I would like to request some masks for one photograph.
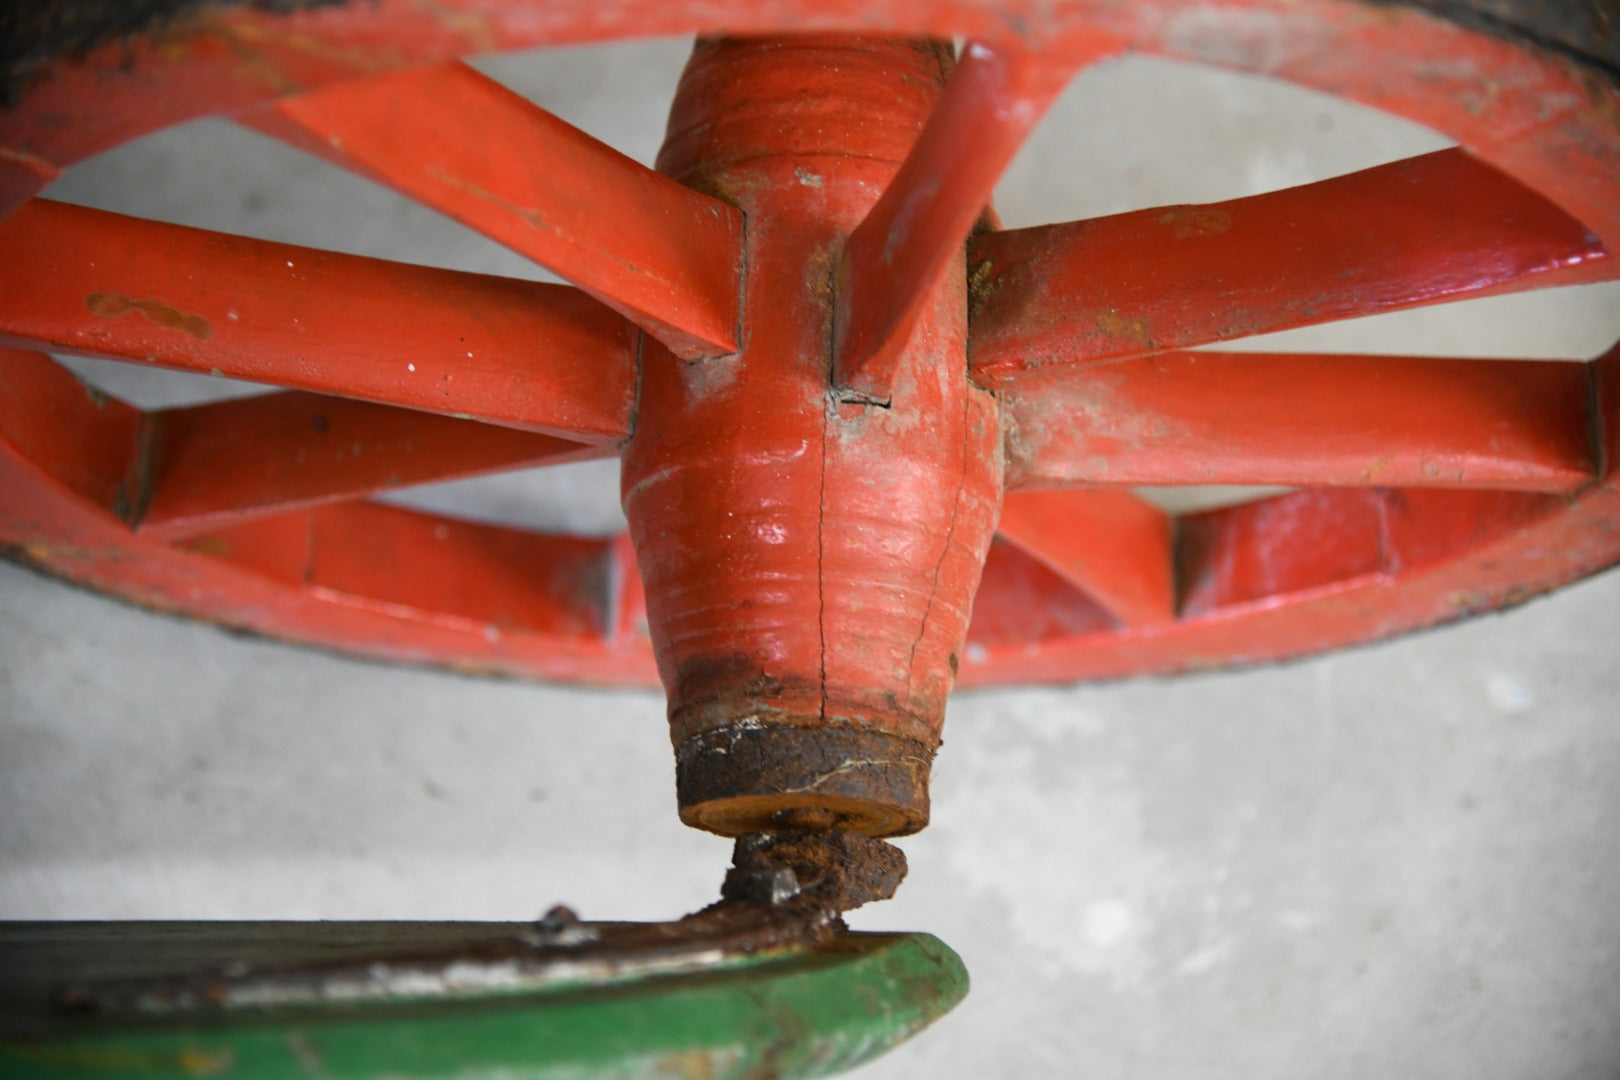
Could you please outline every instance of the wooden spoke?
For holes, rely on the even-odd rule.
[[[601,540],[541,534],[500,526],[450,520],[380,504],[352,503],[313,511],[308,579],[314,588],[338,594],[357,605],[409,610],[437,620],[464,620],[500,633],[510,629],[599,640],[606,634],[609,543]]]
[[[1617,272],[1601,240],[1552,203],[1457,148],[1282,191],[1217,204],[1164,207],[1092,220],[978,236],[971,245],[968,265],[974,306],[971,363],[976,377],[989,385],[1004,385],[1031,369],[1143,355],[1446,300],[1603,279]]]
[[[21,466],[32,471],[69,500],[87,505],[105,519],[126,521],[138,499],[139,457],[146,421],[141,411],[89,388],[45,354],[0,346],[0,448],[8,449]],[[9,509],[15,493],[0,486],[0,514]]]
[[[132,519],[141,531],[172,537],[301,506],[344,500],[411,485],[448,480],[501,469],[578,460],[613,452],[558,438],[340,398],[294,391],[164,411],[150,415],[141,476],[142,489]]]
[[[1122,623],[1133,625],[1163,622],[1173,617],[1175,605],[1170,520],[1162,511],[1127,491],[1073,489],[1064,491],[1026,491],[1007,494],[997,533],[1070,583],[1084,591]]]
[[[283,101],[260,129],[280,136],[295,128],[295,144],[379,180],[552,269],[645,328],[686,357],[735,352],[740,290],[742,217],[737,209],[653,172],[567,124],[471,68],[458,63],[419,71],[389,74]]]
[[[1556,492],[1573,491],[1593,481],[1597,464],[1590,436],[1591,374],[1587,364],[1573,362],[1195,352],[1134,359],[1102,367],[1032,371],[1009,386],[1004,396],[1008,489],[1076,485],[1248,484],[1491,488]]]
[[[634,391],[634,328],[576,289],[340,255],[138,219],[37,199],[0,224],[0,339],[60,352],[122,359],[459,415],[591,442],[617,442],[627,434]]]
[[[180,537],[310,505],[357,498],[380,491],[523,466],[559,464],[604,455],[612,450],[532,433],[305,392],[287,392],[146,413],[89,388],[44,354],[0,348],[0,429],[18,453],[68,491],[154,539]]]
[[[989,204],[995,182],[1073,71],[1072,62],[1056,68],[1051,60],[972,42],[952,74],[940,100],[897,175],[846,243],[839,270],[834,379],[838,387],[873,401],[889,401],[898,357],[945,266],[961,258],[961,244]],[[1110,42],[1098,46],[1099,54],[1115,46]]]
[[[1386,493],[1372,490],[1315,490],[1290,493],[1255,502],[1188,515],[1180,520],[1178,534],[1178,576],[1183,585],[1182,614],[1192,619],[1239,607],[1346,589],[1382,580],[1385,570],[1382,541]]]
[[[494,641],[509,633],[600,644],[607,630],[608,541],[534,533],[506,527],[448,519],[381,504],[356,502],[288,513],[192,536],[181,543],[183,549],[261,577],[294,585],[326,603],[368,614],[475,633]]]
[[[1190,515],[1181,520],[1178,536],[1179,577],[1184,586],[1183,618],[1221,617],[1248,606],[1300,602],[1308,597],[1361,589],[1371,585],[1386,588],[1404,578],[1461,560],[1519,532],[1546,524],[1564,503],[1560,497],[1525,492],[1404,490],[1372,491],[1321,490],[1296,492],[1257,502]]]
[[[1078,589],[1045,564],[1005,539],[997,539],[991,546],[972,613],[963,669],[970,672],[1000,650],[1028,649],[1031,644],[1094,638],[1118,628],[1119,622],[1090,595]]]
[[[649,630],[646,593],[638,568],[633,543],[627,531],[613,537],[609,583],[610,639],[632,649],[648,638]]]

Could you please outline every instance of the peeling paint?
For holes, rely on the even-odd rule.
[[[1094,321],[1098,329],[1109,336],[1126,339],[1147,350],[1157,347],[1145,318],[1131,318],[1121,315],[1116,309],[1107,309],[1096,314]]]
[[[181,331],[201,340],[208,340],[212,334],[211,323],[201,315],[185,312],[154,300],[137,299],[117,292],[97,292],[86,297],[86,307],[99,318],[117,319],[133,311],[161,326]]]
[[[1232,224],[1231,213],[1216,207],[1202,206],[1181,206],[1167,209],[1156,218],[1157,223],[1170,228],[1174,237],[1182,239],[1219,235],[1229,230]]]

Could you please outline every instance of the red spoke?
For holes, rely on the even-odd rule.
[[[873,401],[889,401],[898,358],[943,270],[960,256],[962,242],[989,204],[994,184],[1072,72],[1072,60],[1059,68],[1050,60],[974,42],[967,47],[933,113],[898,173],[846,244],[840,266],[834,377],[837,385]],[[1097,53],[1112,49],[1112,43],[1099,41]]]
[[[1217,204],[1165,207],[1085,221],[979,236],[970,247],[969,264],[974,304],[970,359],[977,378],[994,386],[1032,368],[1149,354],[1446,300],[1597,280],[1616,273],[1601,240],[1555,205],[1457,148],[1282,191]]]
[[[476,418],[592,442],[616,442],[627,434],[635,384],[635,333],[630,325],[576,289],[340,255],[149,221],[35,199],[0,224],[0,341],[23,342],[54,351],[142,362]]]
[[[742,217],[737,209],[657,174],[567,124],[465,65],[454,64],[426,70],[385,75],[279,103],[273,115],[303,132],[293,143],[383,182],[552,269],[655,334],[683,356],[717,355],[735,352],[740,290]],[[272,121],[260,126],[272,134],[284,134],[284,125]]]
[[[493,642],[508,632],[601,642],[607,629],[607,587],[611,547],[607,541],[535,533],[499,526],[453,520],[374,503],[354,502],[266,518],[190,538],[183,544],[188,550],[212,556],[260,576],[296,585],[328,603],[455,630],[475,630]]]
[[[1261,501],[1187,516],[1180,520],[1178,532],[1179,576],[1185,591],[1183,614],[1188,619],[1208,618],[1253,605],[1279,607],[1311,597],[1381,586],[1464,559],[1555,515],[1565,504],[1560,497],[1526,492],[1396,490],[1378,491],[1318,490],[1296,492]],[[1465,610],[1468,597],[1458,596],[1455,604]]]
[[[1199,352],[1141,358],[1100,367],[1027,372],[1003,396],[1008,488],[1078,485],[1249,484],[1493,488],[1531,491],[1573,491],[1592,481],[1596,465],[1590,437],[1591,377],[1588,365],[1576,362]]]
[[[1313,594],[1344,590],[1378,581],[1384,576],[1383,543],[1385,491],[1325,489],[1295,492],[1245,504],[1184,516],[1177,523],[1178,576],[1183,588],[1182,616],[1191,619],[1250,604],[1277,604]]]
[[[60,170],[49,162],[30,154],[0,146],[0,220],[60,176]]]
[[[1038,644],[1106,634],[1119,628],[1119,621],[1087,594],[1079,590],[1041,562],[1005,540],[997,539],[991,546],[974,603],[965,652],[964,672],[971,672],[989,650],[1027,651]]]
[[[610,559],[608,605],[611,617],[608,635],[612,640],[632,648],[648,639],[650,633],[645,589],[639,571],[632,539],[627,531],[613,537]]]
[[[597,639],[605,634],[609,545],[601,540],[540,534],[499,526],[449,520],[376,504],[354,503],[316,511],[308,579],[314,588],[343,596],[360,605],[422,613],[438,621],[465,620],[501,632],[507,629]]]
[[[350,499],[398,487],[453,479],[506,468],[579,460],[612,452],[554,437],[317,394],[289,392],[170,410],[152,415],[142,479],[146,494],[136,509],[139,530],[160,535],[182,535],[311,504]]]
[[[1132,625],[1159,623],[1173,618],[1175,605],[1170,520],[1162,511],[1128,492],[1078,489],[1065,491],[1030,491],[1011,493],[1005,499],[997,533],[1096,600],[1122,623]]]
[[[49,357],[36,352],[0,347],[0,445],[38,474],[48,477],[51,485],[117,519],[127,520],[137,499],[138,464],[146,423],[141,411],[91,390]],[[9,510],[12,493],[0,486],[0,515]]]

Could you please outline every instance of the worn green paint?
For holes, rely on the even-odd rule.
[[[967,974],[958,956],[938,939],[926,934],[844,934],[822,945],[699,973],[650,977],[591,989],[563,988],[534,993],[301,1011],[198,1013],[132,1022],[92,1016],[43,1038],[7,1041],[0,1049],[0,1078],[20,1080],[37,1077],[254,1078],[520,1080],[669,1077],[683,1080],[823,1076],[853,1067],[891,1048],[947,1012],[967,993]]]

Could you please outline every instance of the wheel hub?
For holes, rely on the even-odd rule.
[[[961,254],[939,281],[901,357],[891,398],[879,403],[836,388],[831,377],[836,267],[843,244],[893,178],[935,104],[953,61],[948,44],[838,37],[709,41],[698,45],[675,99],[660,171],[739,206],[748,217],[740,350],[733,356],[685,361],[645,338],[636,433],[623,451],[623,498],[648,599],[648,622],[669,705],[682,819],[715,832],[737,834],[793,820],[819,820],[876,835],[914,832],[927,823],[929,770],[1000,504],[1002,463],[996,401],[967,378],[965,277]]]

